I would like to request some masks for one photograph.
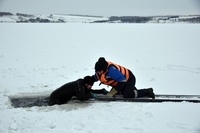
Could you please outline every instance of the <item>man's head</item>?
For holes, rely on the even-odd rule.
[[[94,81],[93,77],[89,76],[85,76],[83,80],[85,85],[88,89],[91,89],[94,83]]]

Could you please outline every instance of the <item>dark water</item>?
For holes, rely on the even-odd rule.
[[[10,98],[11,103],[13,107],[17,108],[22,107],[26,107],[41,106],[48,106],[49,98],[48,96],[44,96],[42,97],[29,97],[31,98],[27,97],[15,98]]]

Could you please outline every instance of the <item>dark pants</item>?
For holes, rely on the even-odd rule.
[[[127,98],[136,98],[136,94],[135,93],[137,90],[136,86],[135,88],[136,79],[132,72],[130,70],[129,73],[129,78],[126,84],[125,85],[123,90],[122,91],[124,97]]]
[[[147,96],[148,92],[148,89],[143,89],[137,90],[136,86],[135,88],[136,80],[136,79],[132,72],[129,70],[129,78],[126,84],[125,85],[123,91],[122,89],[122,93],[125,99],[126,98],[134,98],[143,97]]]

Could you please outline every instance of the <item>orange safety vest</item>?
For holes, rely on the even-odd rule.
[[[115,66],[122,74],[126,78],[126,82],[129,78],[129,72],[127,68],[126,70],[126,68],[111,62],[107,61],[108,65],[106,71],[107,72],[105,72],[101,75],[99,75],[96,73],[97,78],[101,81],[100,82],[106,85],[109,85],[113,87],[117,86],[118,82],[114,81],[116,80],[111,79],[107,79],[105,78],[108,71],[108,67],[111,65]]]

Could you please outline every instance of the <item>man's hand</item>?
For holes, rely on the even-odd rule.
[[[105,95],[109,94],[108,93],[108,91],[107,90],[103,88],[102,90],[101,88],[102,93]]]
[[[96,98],[98,96],[96,94],[92,93],[91,94],[91,98]]]
[[[110,91],[110,92],[107,93],[107,96],[112,97],[117,94],[117,90],[114,88],[113,87]]]

